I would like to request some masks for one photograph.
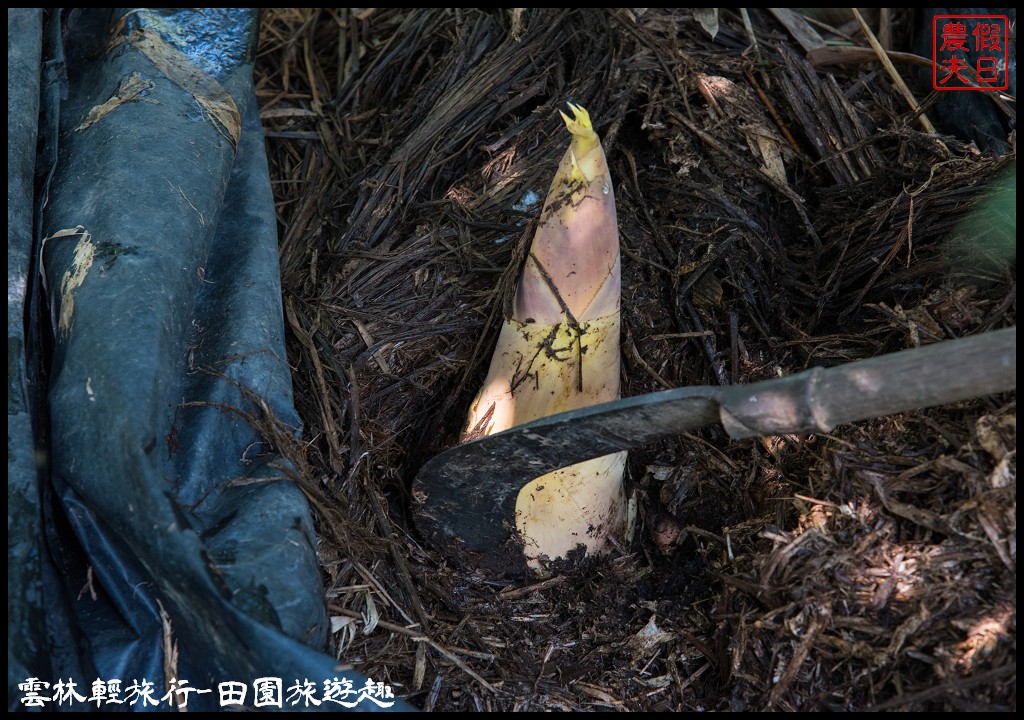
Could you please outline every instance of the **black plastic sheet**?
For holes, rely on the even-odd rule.
[[[258,707],[257,679],[280,679],[283,709],[409,709],[380,682],[373,684],[322,652],[329,633],[310,511],[285,462],[256,425],[267,422],[298,434],[283,336],[275,215],[251,73],[258,22],[256,11],[215,9],[47,12],[9,9],[9,691],[9,709],[171,709],[186,699],[189,710],[225,709],[220,690],[246,688],[245,705]],[[118,679],[122,706],[101,696]],[[152,684],[151,704],[137,692],[144,681]]]

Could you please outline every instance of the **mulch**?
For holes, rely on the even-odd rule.
[[[547,578],[505,577],[459,567],[418,536],[409,487],[422,463],[454,443],[489,362],[507,297],[514,289],[542,200],[567,140],[558,112],[570,101],[587,107],[609,155],[622,241],[623,396],[683,386],[746,383],[1015,325],[1015,130],[995,149],[982,149],[924,124],[942,122],[913,61],[895,66],[922,104],[914,109],[875,57],[856,19],[651,9],[276,9],[264,15],[256,78],[279,217],[284,306],[303,442],[284,445],[316,510],[325,589],[337,657],[427,710],[1012,710],[1015,706],[1015,392],[842,426],[830,434],[731,441],[720,427],[685,434],[630,453],[627,478],[642,520],[634,542],[598,559],[560,565]],[[914,18],[900,9],[866,18],[890,47],[910,48]],[[987,97],[1007,124],[1015,123],[1014,98]]]

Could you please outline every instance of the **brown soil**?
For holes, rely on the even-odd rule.
[[[691,11],[282,9],[265,14],[257,80],[281,225],[281,255],[289,349],[306,443],[292,454],[319,515],[321,554],[336,655],[426,710],[1011,710],[1015,708],[1015,393],[842,426],[829,435],[733,441],[718,426],[631,452],[628,470],[643,520],[636,541],[604,558],[559,566],[548,579],[500,578],[459,568],[420,537],[410,510],[410,483],[424,461],[454,444],[489,361],[506,297],[516,281],[538,211],[520,202],[531,189],[542,199],[567,139],[557,112],[568,100],[587,107],[604,142],[616,186],[623,252],[623,394],[630,396],[672,387],[743,383],[863,358],[1015,324],[1015,187],[1001,180],[1015,164],[1015,133],[1002,155],[926,131],[880,64],[840,54],[840,64],[815,67],[804,52],[815,36],[868,45],[858,26],[785,21],[751,9],[749,31],[740,15],[719,10],[715,39]],[[880,34],[906,50],[911,18],[884,12]],[[1015,118],[1013,102],[993,98],[1000,112]],[[910,83],[914,66],[898,65]]]

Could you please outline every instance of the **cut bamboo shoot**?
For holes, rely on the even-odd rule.
[[[620,267],[618,229],[613,189],[603,149],[586,110],[570,103],[574,118],[561,114],[572,137],[549,191],[514,300],[512,317],[504,322],[486,381],[470,410],[463,441],[495,433],[539,418],[619,398]],[[621,535],[626,514],[622,483],[626,455],[623,451],[551,472],[525,485],[516,502],[516,525],[530,567],[540,568],[544,560],[560,558],[581,545],[589,555],[607,548],[608,538]]]

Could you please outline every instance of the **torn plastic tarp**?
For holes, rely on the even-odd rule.
[[[382,677],[372,684],[325,653],[328,627],[309,507],[282,459],[253,422],[271,423],[298,432],[284,347],[275,215],[251,75],[258,20],[256,11],[226,9],[143,11],[9,9],[9,572],[9,709],[112,709],[111,689],[135,709],[224,709],[223,690],[242,691],[249,707],[277,699],[285,709],[409,709]]]

